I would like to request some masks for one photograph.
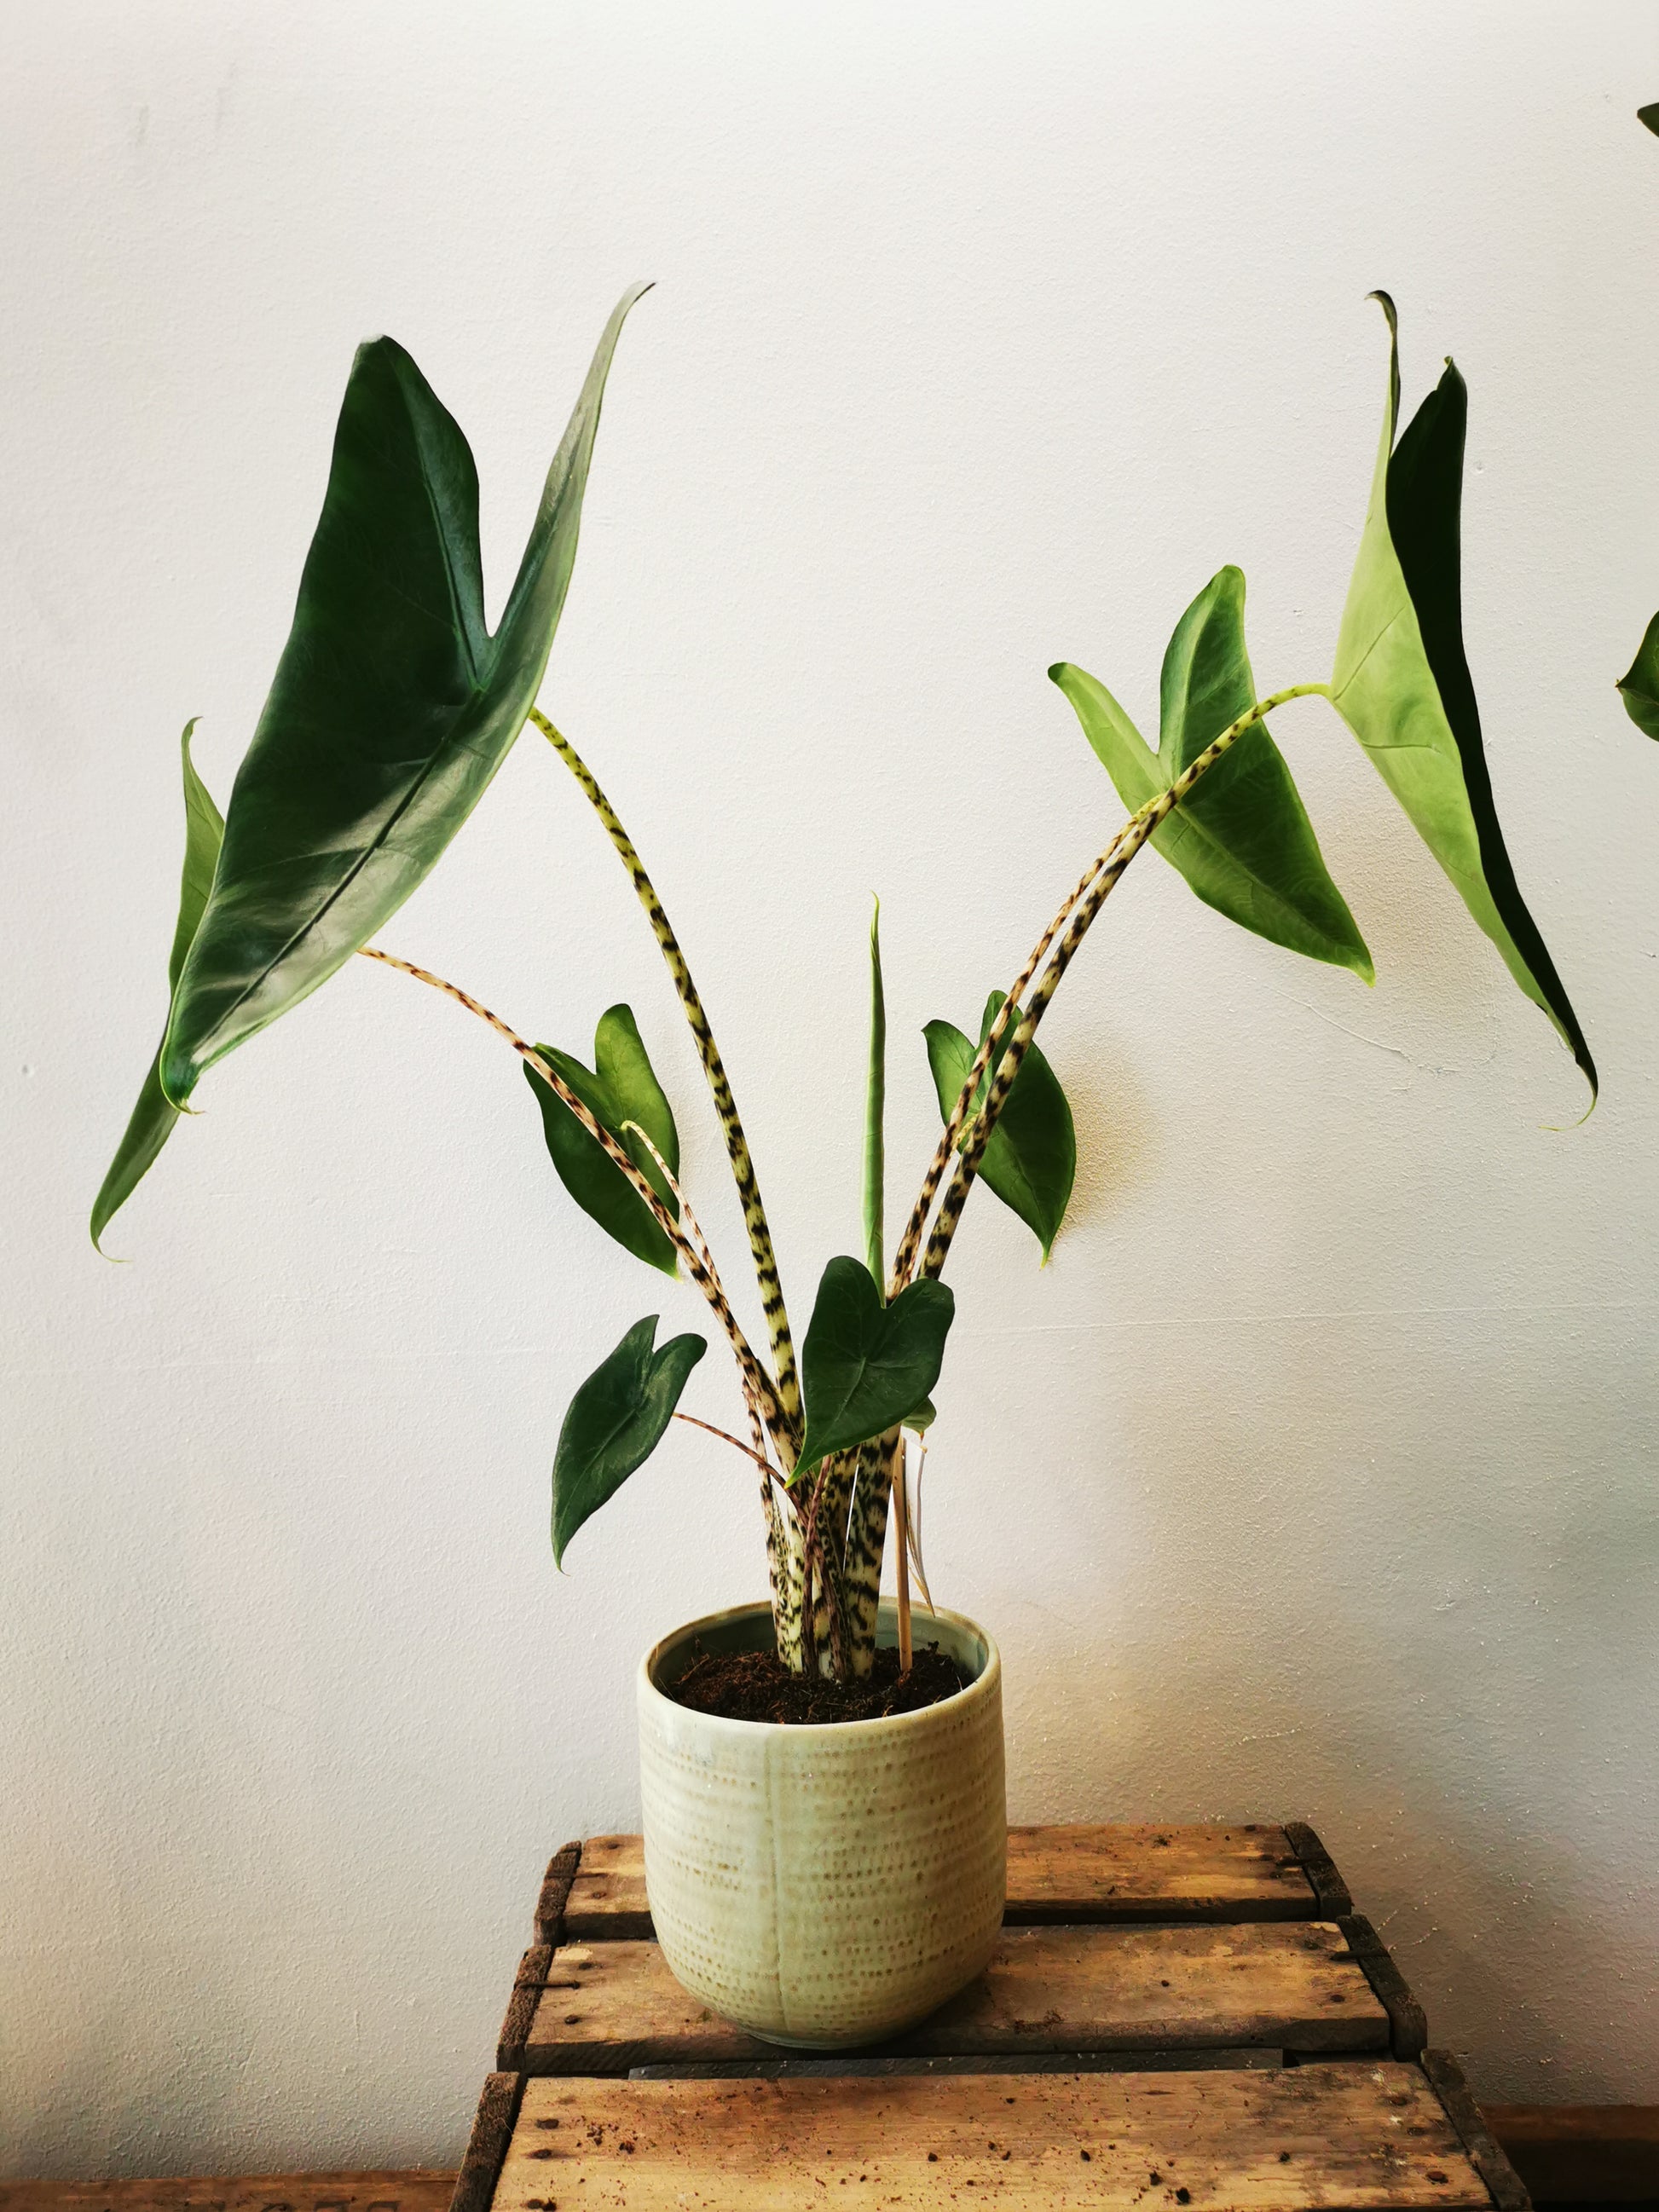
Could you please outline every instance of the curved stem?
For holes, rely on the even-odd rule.
[[[745,1387],[769,1418],[782,1418],[773,1385],[744,1334],[719,1284],[672,1213],[629,1155],[548,1061],[495,1013],[453,984],[422,968],[373,947],[364,946],[360,953],[441,992],[487,1024],[530,1065],[573,1114],[646,1204],[684,1261],[692,1279],[719,1320],[737,1358]]]
[[[760,1453],[753,1449],[729,1432],[697,1417],[677,1411],[672,1418],[694,1426],[725,1442],[761,1468],[769,1479],[774,1474],[771,1462]]]
[[[1330,696],[1328,684],[1314,683],[1288,687],[1251,706],[1199,754],[1169,788],[1134,815],[1096,864],[1096,871],[1000,1062],[983,1106],[968,1133],[928,1243],[921,1273],[935,1279],[940,1273],[989,1137],[1011,1092],[1041,1018],[1079,944],[1131,860],[1164,821],[1242,736],[1277,707],[1299,696]]]
[[[1064,923],[1115,848],[1115,843],[1088,865],[1037,943],[979,1048],[949,1116],[908,1222],[895,1259],[889,1290],[890,1299],[906,1285],[915,1264],[931,1206],[951,1163],[973,1098],[1023,1000],[1035,973]]]
[[[623,863],[659,943],[696,1042],[721,1127],[743,1210],[777,1376],[776,1395],[783,1412],[791,1456],[800,1438],[801,1404],[794,1350],[769,1228],[744,1132],[711,1028],[678,939],[636,850],[600,786],[568,738],[536,708],[529,716],[569,769],[593,807]]]

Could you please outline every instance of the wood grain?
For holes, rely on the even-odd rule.
[[[1231,1921],[1314,1917],[1314,1891],[1282,1827],[1255,1824],[1186,1826],[1139,1824],[1018,1827],[1009,1831],[1007,1918],[1012,1923],[1105,1918],[1115,1921],[1182,1919]]]
[[[550,1860],[539,1893],[533,1923],[532,1944],[550,1947],[568,1939],[562,1916],[583,1847],[579,1841],[565,1844]]]
[[[523,2081],[520,2074],[499,2071],[487,2076],[478,2101],[466,2148],[450,2203],[450,2212],[489,2212],[498,2178],[519,2114]]]
[[[565,1941],[584,1942],[607,1940],[649,1940],[653,1931],[646,1891],[642,1838],[635,1833],[595,1836],[584,1841],[563,1909]]]
[[[457,2178],[453,2171],[419,2169],[222,2178],[124,2179],[102,2181],[0,2180],[0,2212],[447,2212]]]
[[[1316,1890],[1284,1827],[1267,1825],[1198,1826],[1137,1824],[1020,1827],[1009,1832],[1007,1921],[1014,1924],[1064,1921],[1276,1920],[1320,1917]],[[638,1835],[598,1836],[585,1841],[562,1912],[566,1941],[647,1940],[653,1932],[645,1882],[642,1840]]]
[[[1481,2118],[1535,2202],[1659,2204],[1659,2106],[1488,2106],[1481,2107]]]
[[[495,2212],[572,2212],[578,2206],[650,2212],[793,2212],[810,2205],[864,2212],[899,2205],[912,2212],[994,2204],[1002,2212],[1061,2212],[1061,2208],[1111,2206],[1127,2211],[1295,2212],[1331,2205],[1380,2212],[1453,2205],[1490,2212],[1491,2199],[1423,2076],[1414,2069],[1388,2062],[1376,2065],[1316,2065],[1276,2073],[965,2075],[707,2082],[531,2081],[498,2187]]]
[[[1007,1929],[986,1974],[887,2050],[913,2053],[988,2054],[1257,2045],[1304,2051],[1387,2051],[1390,2021],[1334,1925],[1305,1923],[1211,1926],[1036,1927]],[[775,2051],[720,2019],[679,1987],[653,1943],[618,1942],[563,1947],[556,1953],[522,2056],[526,2073],[622,2073],[635,2066],[776,2055]]]

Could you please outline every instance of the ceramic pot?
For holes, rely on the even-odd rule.
[[[955,1660],[969,1686],[953,1698],[916,1712],[842,1724],[786,1727],[689,1711],[664,1693],[696,1654],[771,1648],[771,1613],[761,1604],[713,1615],[684,1626],[647,1654],[637,1674],[645,1863],[650,1910],[665,1959],[683,1986],[719,2014],[769,2042],[829,2049],[880,2040],[919,2021],[983,1970],[999,1938],[1005,1898],[1006,1828],[1000,1656],[992,1638],[969,1620],[945,1612],[912,1616],[918,1643],[935,1642]],[[877,1640],[896,1642],[892,1607],[882,1605]]]

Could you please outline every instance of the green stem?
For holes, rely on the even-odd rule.
[[[863,1175],[863,1213],[867,1268],[879,1292],[884,1284],[884,1062],[886,1028],[879,937],[879,899],[876,899],[871,927],[871,1009]]]
[[[1169,788],[1137,813],[1093,865],[1090,883],[1001,1059],[983,1106],[968,1133],[928,1243],[921,1273],[931,1279],[939,1275],[991,1133],[1011,1092],[1042,1017],[1082,940],[1128,864],[1164,820],[1239,738],[1278,707],[1300,696],[1331,696],[1327,683],[1310,683],[1285,688],[1252,705],[1199,754]],[[977,1060],[965,1087],[969,1100],[984,1070]],[[995,1030],[981,1048],[981,1057],[988,1066]],[[1018,993],[1010,993],[1006,1012],[1015,1005]]]
[[[718,1048],[684,956],[641,858],[600,786],[568,738],[538,708],[532,708],[529,717],[573,774],[599,818],[627,870],[662,951],[698,1049],[724,1137],[744,1213],[776,1373],[776,1400],[784,1418],[775,1425],[768,1419],[788,1471],[801,1436],[801,1404],[794,1350],[769,1228],[747,1141]]]

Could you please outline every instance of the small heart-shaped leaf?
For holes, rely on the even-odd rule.
[[[875,1437],[923,1411],[940,1371],[945,1342],[954,1316],[954,1296],[947,1286],[933,1279],[913,1282],[886,1306],[866,1267],[843,1255],[832,1259],[825,1269],[803,1347],[801,1368],[807,1425],[795,1479],[826,1457]]]
[[[707,1350],[705,1340],[694,1334],[681,1334],[653,1352],[659,1316],[649,1316],[633,1326],[609,1357],[576,1391],[564,1419],[557,1444],[552,1479],[552,1542],[557,1565],[575,1532],[652,1454],[668,1426],[691,1370]]]
[[[1073,1190],[1076,1164],[1075,1133],[1069,1103],[1049,1062],[1033,1042],[983,1153],[979,1173],[988,1186],[1036,1234],[1047,1263]],[[954,1024],[936,1020],[923,1030],[942,1115],[947,1120],[969,1073],[975,1048]],[[1006,994],[994,991],[988,1000],[979,1035],[981,1044],[1004,1003]],[[976,1111],[984,1100],[988,1080],[981,1078],[970,1111]],[[1018,1017],[1006,1030],[1001,1049],[1012,1040]]]
[[[678,1204],[648,1146],[628,1123],[638,1123],[677,1176],[679,1156],[678,1133],[671,1107],[653,1073],[630,1008],[620,1004],[607,1010],[597,1025],[593,1070],[550,1044],[537,1047],[606,1130],[622,1144],[674,1215]],[[527,1061],[520,1064],[541,1108],[545,1140],[557,1173],[572,1197],[609,1235],[639,1258],[672,1275],[677,1273],[676,1249],[640,1194],[561,1099]]]

